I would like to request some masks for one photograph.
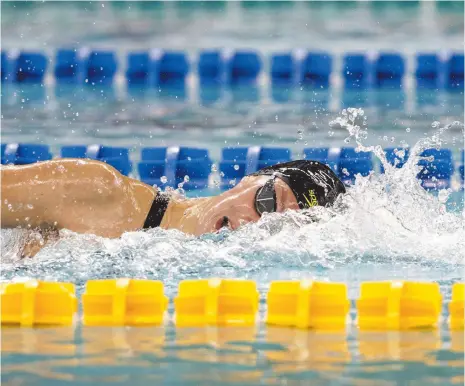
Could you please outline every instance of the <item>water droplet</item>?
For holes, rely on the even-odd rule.
[[[212,172],[217,172],[218,168],[217,170],[217,165],[216,164],[212,164],[211,169]]]
[[[406,128],[406,132],[410,132],[412,130],[410,128]]]
[[[236,179],[233,179],[229,181],[229,185],[231,186],[235,186],[236,182]]]
[[[26,208],[31,210],[34,209],[33,205],[29,204],[28,205],[27,203]]]
[[[223,172],[220,172],[220,176],[223,178],[225,175]]]
[[[101,194],[102,192],[102,190],[100,189],[98,189],[98,193]]]
[[[185,175],[184,178],[184,182],[186,183],[190,181],[190,179],[188,175]]]
[[[347,176],[351,175],[350,174],[346,168],[343,168],[342,171],[343,174]]]
[[[439,121],[434,121],[432,124],[432,128],[436,128],[439,127],[440,123]]]
[[[233,166],[234,170],[237,170],[235,171],[239,170],[240,166],[236,164]]]
[[[30,219],[31,218],[27,217],[26,216],[25,221],[29,221]]]
[[[166,176],[162,176],[161,178],[160,176],[160,180],[162,184],[166,184],[168,180]]]

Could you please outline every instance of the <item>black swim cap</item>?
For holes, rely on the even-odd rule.
[[[328,166],[316,161],[304,160],[298,160],[278,164],[261,169],[254,173],[250,174],[251,176],[270,175],[275,175],[287,183],[293,192],[301,209],[309,208],[317,205],[322,206],[332,205],[339,194],[346,192],[345,186]]]

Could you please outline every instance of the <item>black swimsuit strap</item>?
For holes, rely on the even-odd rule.
[[[143,227],[144,229],[151,228],[159,227],[168,205],[170,199],[168,194],[162,193],[158,193],[153,202],[151,207],[149,211]]]

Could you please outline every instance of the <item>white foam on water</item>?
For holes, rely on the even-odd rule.
[[[419,141],[410,149],[410,158],[402,168],[396,168],[387,163],[381,146],[364,146],[363,141],[368,134],[362,109],[348,109],[331,124],[346,128],[349,134],[348,141],[355,140],[358,151],[371,151],[385,167],[385,174],[373,174],[367,177],[357,176],[355,183],[331,208],[316,207],[305,211],[267,214],[257,223],[245,225],[233,232],[225,230],[200,237],[188,236],[178,231],[157,229],[126,233],[119,239],[106,239],[90,235],[81,235],[64,230],[58,242],[45,248],[33,259],[26,259],[18,263],[14,257],[20,249],[24,233],[16,230],[2,230],[2,280],[28,276],[82,282],[89,279],[122,276],[137,277],[157,277],[169,282],[176,282],[185,277],[228,276],[246,276],[250,273],[268,269],[306,271],[319,268],[328,269],[363,262],[396,264],[404,262],[447,263],[463,270],[465,243],[464,211],[448,212],[445,203],[450,191],[441,191],[437,197],[423,189],[417,177],[420,154],[425,148],[442,146],[441,135],[448,127],[440,127],[437,134]]]

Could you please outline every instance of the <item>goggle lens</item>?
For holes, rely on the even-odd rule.
[[[274,177],[265,183],[262,187],[258,189],[255,198],[255,208],[257,212],[260,216],[265,212],[269,213],[276,212],[277,207],[276,200],[276,194],[274,186]]]

